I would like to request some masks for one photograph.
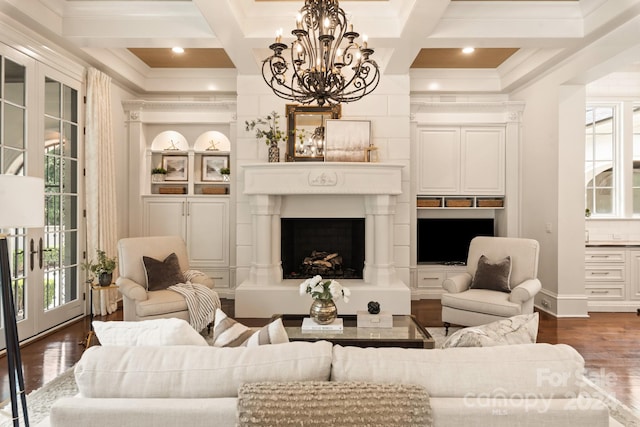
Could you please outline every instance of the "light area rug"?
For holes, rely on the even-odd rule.
[[[73,372],[73,367],[39,389],[32,392],[27,397],[30,425],[35,426],[47,417],[54,402],[60,398],[75,396],[78,392]],[[610,427],[640,427],[640,414],[638,414],[622,403],[594,382],[586,379],[583,395],[601,400],[609,407],[610,417]],[[426,328],[435,339],[436,348],[440,348],[446,338],[444,328]],[[0,413],[0,427],[8,427],[12,425],[10,417],[11,409],[9,405],[3,409],[4,413]],[[460,328],[449,328],[450,334]]]
[[[76,395],[78,391],[74,375],[74,368],[70,368],[57,377],[40,388],[31,392],[27,396],[27,406],[30,426],[35,426],[48,416],[51,407],[55,401],[63,397],[68,397]],[[12,426],[11,413],[11,405],[5,406],[0,414],[0,427],[7,427]],[[21,418],[20,425],[24,425]],[[21,409],[18,414],[22,414]]]

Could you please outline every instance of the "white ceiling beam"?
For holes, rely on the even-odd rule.
[[[424,40],[428,38],[430,34],[438,24],[444,13],[449,5],[450,0],[433,0],[429,2],[415,2],[409,13],[405,14],[406,21],[404,23],[402,31],[398,38],[394,40],[394,47],[393,52],[388,59],[385,68],[385,72],[391,74],[400,74],[407,73],[410,67],[423,45]]]
[[[252,49],[251,40],[246,38],[232,4],[236,0],[192,0],[194,4],[198,8],[209,25],[215,31],[220,43],[235,66],[239,74],[258,74],[259,67],[254,58]]]

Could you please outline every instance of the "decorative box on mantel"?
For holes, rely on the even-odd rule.
[[[357,311],[357,327],[360,328],[366,327],[367,328],[393,328],[393,318],[391,313],[387,311],[382,311],[377,314],[372,314],[366,311]]]

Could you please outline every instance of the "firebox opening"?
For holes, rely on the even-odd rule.
[[[326,278],[362,279],[365,257],[365,220],[361,218],[281,218],[281,258],[284,279],[307,278],[318,274]]]

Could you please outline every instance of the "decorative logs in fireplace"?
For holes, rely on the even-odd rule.
[[[343,259],[341,255],[337,253],[332,253],[324,251],[319,251],[313,250],[310,256],[305,257],[301,267],[301,274],[311,276],[320,275],[324,277],[341,277],[343,274],[342,267]]]

